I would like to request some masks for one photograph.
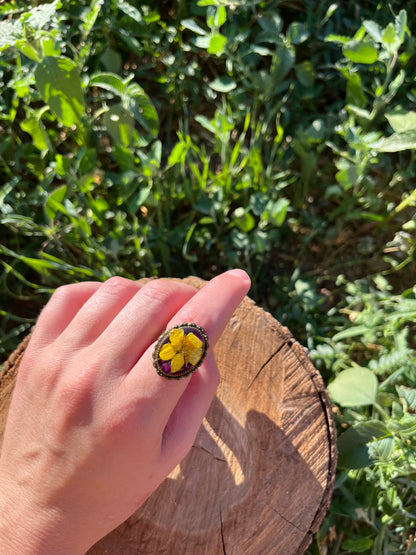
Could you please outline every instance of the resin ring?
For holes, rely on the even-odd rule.
[[[153,352],[153,364],[158,374],[169,379],[178,379],[194,372],[202,363],[206,355],[209,344],[207,335],[204,329],[194,323],[183,323],[164,332],[159,338]]]

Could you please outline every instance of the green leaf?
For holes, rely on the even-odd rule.
[[[257,216],[261,216],[265,211],[267,206],[270,201],[268,194],[260,193],[256,193],[251,196],[249,202],[250,207],[253,213]]]
[[[220,5],[217,9],[215,19],[215,24],[218,28],[220,27],[226,22],[227,18],[227,14],[226,9],[224,5]]]
[[[274,202],[270,200],[265,210],[262,215],[262,219],[267,220],[271,224],[275,225],[279,227],[284,223],[290,203],[291,202],[287,199],[283,197]]]
[[[403,8],[396,17],[395,20],[395,26],[397,35],[400,42],[401,45],[404,41],[407,24],[407,13]]]
[[[339,7],[339,4],[335,3],[332,3],[328,8],[324,17],[321,22],[321,26],[323,26],[332,16]]]
[[[348,36],[340,35],[330,34],[325,37],[325,42],[333,42],[338,44],[345,45],[351,40]]]
[[[277,34],[279,34],[283,27],[283,22],[280,16],[274,11],[265,11],[261,17],[259,17],[258,22],[262,29],[266,32]]]
[[[133,197],[128,204],[128,209],[130,214],[136,214],[138,210],[142,207],[148,198],[150,194],[151,190],[151,186],[146,187],[140,187],[139,191]]]
[[[346,104],[346,109],[351,113],[355,115],[359,118],[369,121],[371,115],[369,111],[351,104]]]
[[[135,54],[140,58],[143,54],[143,47],[136,38],[131,35],[127,30],[122,27],[118,28],[119,29],[114,28],[114,31],[119,37],[127,46],[130,51]]]
[[[220,33],[215,34],[210,36],[208,49],[207,49],[210,54],[217,54],[217,55],[222,53],[227,42],[227,38],[223,35]]]
[[[108,111],[103,114],[103,122],[108,132],[116,144],[124,146],[131,146],[134,141],[134,134],[135,130],[134,125],[134,120],[131,114],[125,110],[121,104],[112,105]]]
[[[207,35],[207,31],[205,30],[201,27],[192,19],[185,19],[181,21],[181,25],[185,28],[190,30],[202,36],[203,36]]]
[[[207,49],[209,47],[210,41],[210,36],[208,35],[204,35],[206,36],[199,36],[192,40],[191,41],[196,46],[199,48],[203,49]]]
[[[406,73],[403,69],[398,72],[398,73],[394,79],[390,83],[388,87],[389,92],[395,94],[402,85],[403,84],[406,77]],[[392,98],[392,95],[390,95],[390,98]]]
[[[311,87],[315,82],[315,76],[316,78],[315,70],[311,62],[308,60],[295,65],[295,72],[298,79],[301,84],[305,87]]]
[[[255,227],[255,220],[251,213],[247,211],[242,207],[237,207],[232,214],[232,218],[236,224],[243,232],[248,233]]]
[[[358,29],[353,36],[352,40],[359,42],[363,40],[366,34],[366,31],[364,26],[362,24]]]
[[[397,394],[398,392],[399,397],[405,400],[407,405],[407,408],[412,410],[416,410],[416,389],[410,388],[411,387],[400,386],[396,386]]]
[[[15,41],[15,47],[23,54],[30,59],[36,62],[40,62],[42,59],[42,55],[33,45],[29,43],[24,39],[20,39]]]
[[[187,152],[187,148],[185,143],[181,141],[177,143],[176,144],[169,155],[168,162],[168,166],[170,167],[175,165],[180,162],[183,163],[185,160],[185,156]]]
[[[108,46],[100,57],[100,59],[106,69],[110,72],[114,72],[116,73],[121,71],[122,65],[122,58],[118,52]]]
[[[416,111],[408,111],[401,109],[397,109],[393,111],[385,114],[385,116],[391,126],[395,132],[399,133],[406,132],[412,130],[416,130]]]
[[[0,50],[10,47],[15,45],[16,41],[23,36],[23,29],[20,20],[12,21],[0,21]]]
[[[91,77],[89,81],[89,87],[99,87],[109,91],[117,95],[122,96],[125,92],[125,82],[121,78],[114,74],[109,72],[102,72]]]
[[[126,112],[130,112],[133,117],[142,127],[146,133],[140,140],[140,144],[144,146],[157,136],[159,129],[159,122],[158,115],[154,106],[150,99],[141,86],[136,83],[129,82],[129,79],[123,80],[115,74],[107,72],[102,72],[93,76],[89,82],[89,86],[93,86],[98,87],[113,93],[121,98],[123,106]]]
[[[46,26],[45,25],[53,20],[56,13],[57,9],[61,7],[61,0],[55,0],[54,2],[47,4],[42,4],[36,7],[32,8],[30,12],[21,15],[21,20],[23,24],[29,25],[33,28],[39,30]]]
[[[348,42],[343,48],[343,53],[345,57],[356,63],[369,64],[373,64],[378,58],[378,50],[371,44],[369,42],[353,40]]]
[[[227,93],[235,89],[237,85],[233,79],[227,76],[222,76],[215,79],[211,82],[209,83],[209,87],[214,90],[218,92],[225,93]]]
[[[61,206],[66,194],[67,188],[65,185],[63,185],[51,193],[48,197],[45,206],[45,212],[52,222],[55,217],[57,212],[60,210]]]
[[[56,154],[55,159],[56,166],[55,167],[56,174],[61,177],[64,177],[69,169],[70,164],[69,160],[62,155],[60,154]]]
[[[296,45],[300,44],[304,42],[308,39],[310,34],[308,29],[305,24],[298,22],[292,22],[289,26],[286,36],[290,43]]]
[[[393,133],[390,137],[386,138],[382,141],[381,146],[377,149],[381,152],[398,152],[406,150],[411,150],[416,149],[416,130],[412,130],[402,133]]]
[[[355,367],[343,371],[329,384],[328,389],[329,394],[332,400],[341,406],[346,407],[355,407],[369,405],[373,404],[376,399],[378,388],[378,382],[376,376],[368,369],[360,367]]]
[[[346,99],[348,104],[352,104],[360,108],[365,108],[367,104],[367,99],[364,90],[360,75],[356,71],[355,73],[347,74],[346,76],[347,80],[347,84]]]
[[[51,270],[56,270],[60,272],[64,271],[69,273],[69,275],[76,276],[76,275],[81,276],[85,279],[86,278],[94,276],[94,272],[87,268],[74,266],[60,259],[45,252],[40,253],[41,258],[35,258],[24,256],[0,244],[0,253],[5,254],[23,262],[41,275],[49,275]]]
[[[65,57],[52,57],[46,56],[37,66],[35,72],[35,77],[36,85],[44,101],[49,105],[52,112],[61,120],[64,125],[70,127],[79,123],[81,117],[84,113],[84,99],[77,65],[71,60]]]
[[[394,452],[395,444],[395,440],[391,437],[384,437],[373,441],[368,444],[368,453],[371,458],[375,460],[383,461],[388,462],[391,458]]]
[[[268,43],[274,43],[272,44],[283,46],[284,42],[282,35],[272,32],[268,32],[264,31],[264,32],[259,33],[256,38],[256,42],[259,43],[265,42]],[[260,49],[263,47],[259,47],[256,45],[251,45],[252,50],[260,48]],[[268,52],[264,55],[268,55],[269,53]],[[263,55],[265,54],[261,54],[259,55]]]
[[[53,150],[49,140],[45,127],[43,123],[39,117],[29,117],[24,120],[20,124],[22,129],[26,132],[32,137],[33,143],[36,148],[41,151],[46,150]]]
[[[213,30],[216,26],[216,22],[215,24],[216,18],[216,9],[214,6],[210,6],[207,11],[206,14],[206,22],[208,26]]]
[[[359,422],[353,425],[340,435],[337,441],[337,445],[339,453],[339,466],[343,468],[354,469],[363,468],[373,463],[376,458],[379,458],[373,448],[373,442],[382,438],[384,439],[389,435],[389,431],[385,424],[380,421],[375,420],[371,420],[366,422]]]
[[[118,8],[131,18],[138,23],[142,23],[143,22],[143,18],[139,10],[130,4],[122,0],[118,0],[117,5]]]
[[[396,34],[396,29],[393,23],[390,22],[387,27],[383,30],[382,37],[382,42],[389,52],[393,53],[399,48],[400,42]]]
[[[156,169],[160,168],[161,162],[162,148],[162,144],[160,140],[155,140],[151,145],[149,150],[146,153],[142,150],[137,153],[143,165],[143,170],[145,173],[145,175],[153,175]]]
[[[375,41],[381,43],[382,41],[382,32],[380,26],[375,22],[371,20],[367,20],[363,22],[364,27],[368,35]]]
[[[365,537],[355,539],[348,539],[342,543],[342,549],[350,552],[357,553],[361,553],[367,551],[372,548],[373,543],[373,539]]]
[[[126,102],[129,110],[135,119],[147,133],[147,136],[141,138],[141,145],[144,146],[151,140],[157,137],[159,130],[159,120],[157,112],[152,102],[141,86],[136,83],[130,83],[127,88],[126,93],[128,100]]]
[[[360,326],[353,326],[353,327],[342,330],[337,333],[332,337],[332,341],[335,343],[344,339],[347,339],[351,337],[356,337],[362,335],[363,335],[368,332],[368,326],[362,325]]]
[[[90,6],[83,13],[82,18],[82,22],[81,27],[84,39],[89,35],[94,25],[101,10],[103,3],[104,5],[104,0],[93,0]]]
[[[280,85],[290,70],[293,68],[295,60],[295,54],[293,46],[278,46],[273,56],[271,72],[270,73],[265,80],[264,87],[264,97],[267,99],[274,94],[279,84]]]
[[[195,120],[203,127],[210,132],[214,134],[216,134],[216,128],[213,124],[211,120],[209,120],[206,116],[200,115],[195,115]]]
[[[40,40],[43,53],[44,56],[58,56],[62,53],[60,49],[52,38],[48,36],[43,36]]]
[[[354,187],[357,183],[358,177],[357,167],[353,165],[348,165],[348,167],[342,169],[337,172],[335,177],[337,181],[342,187],[346,191]]]

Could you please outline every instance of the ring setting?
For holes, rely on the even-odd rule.
[[[169,379],[178,379],[194,372],[202,363],[206,355],[209,346],[207,334],[203,328],[194,323],[183,323],[166,330],[159,338],[153,352],[153,364],[156,370],[159,375]]]

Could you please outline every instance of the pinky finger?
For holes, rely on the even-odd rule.
[[[162,457],[161,462],[167,474],[181,461],[191,448],[203,420],[214,398],[219,382],[219,372],[212,352],[210,352],[199,371],[192,376],[188,385],[171,415],[164,431],[161,452]]]

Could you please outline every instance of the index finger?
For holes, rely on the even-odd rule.
[[[220,337],[233,313],[245,296],[250,286],[250,277],[242,270],[236,269],[224,273],[214,278],[209,282],[186,303],[175,315],[170,321],[168,325],[168,329],[176,325],[193,322],[205,329],[209,339],[210,347],[213,347]]]

